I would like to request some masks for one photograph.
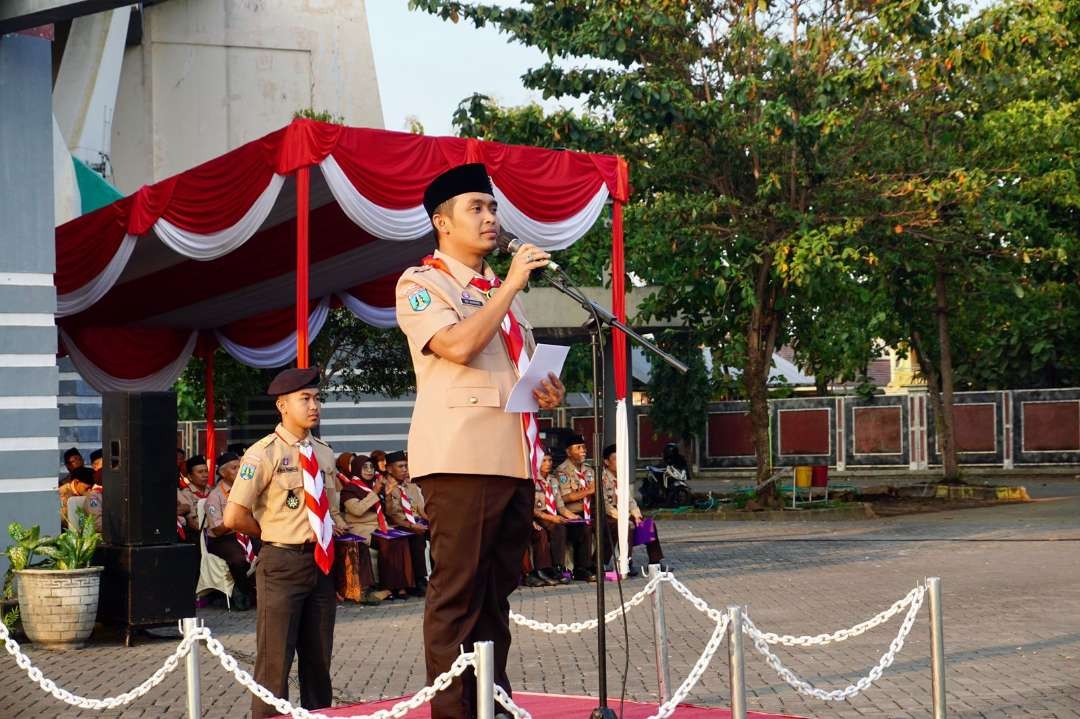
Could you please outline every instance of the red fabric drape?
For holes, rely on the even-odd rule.
[[[395,305],[395,291],[400,272],[395,272],[382,277],[348,289],[347,293],[368,304],[377,307],[391,307]]]
[[[56,269],[54,281],[58,294],[66,294],[76,290],[101,273],[118,250],[126,233],[127,219],[133,199],[129,196],[56,228]]]
[[[108,374],[121,379],[136,379],[156,373],[177,359],[191,337],[191,331],[186,329],[131,327],[104,327],[100,328],[73,326],[61,320],[61,326],[86,358],[96,366]]]
[[[210,484],[213,485],[215,480],[216,448],[215,414],[214,359],[214,351],[205,354],[204,361],[204,383],[206,414],[206,458],[210,476]]]

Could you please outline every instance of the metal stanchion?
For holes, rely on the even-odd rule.
[[[201,686],[199,645],[195,642],[187,655],[186,660],[188,719],[201,719]],[[202,627],[202,622],[194,617],[181,619],[181,629],[184,636],[189,637]]]
[[[473,648],[477,658],[476,674],[477,686],[477,719],[495,719],[495,708],[494,689],[495,685],[494,644],[490,641],[474,642]]]
[[[668,646],[663,599],[663,582],[658,582],[652,596],[652,604],[654,623],[654,638],[655,654],[657,665],[659,704],[667,703],[671,696],[671,682]],[[659,564],[649,564],[649,571],[650,581],[655,580],[661,570]]]
[[[943,621],[941,597],[941,582],[939,577],[931,577],[926,579],[929,598],[931,641],[932,696],[933,719],[946,719],[945,656],[943,634]]]
[[[742,623],[742,609],[737,606],[728,607],[729,624],[728,631],[729,670],[731,701],[730,714],[732,719],[747,719],[745,684]]]

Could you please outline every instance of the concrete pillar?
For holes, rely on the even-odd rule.
[[[0,36],[0,249],[0,528],[17,519],[25,525],[41,524],[43,532],[54,533],[59,529],[58,499],[56,490],[58,469],[57,344],[54,316],[56,301],[52,275],[55,270],[51,83],[51,41],[26,35]]]

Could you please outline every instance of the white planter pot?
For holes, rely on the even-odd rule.
[[[22,625],[27,636],[36,646],[52,649],[74,649],[82,647],[93,631],[99,599],[100,577],[103,566],[74,570],[48,570],[36,569],[17,571],[17,588]]]

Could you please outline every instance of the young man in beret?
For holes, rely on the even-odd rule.
[[[274,432],[252,445],[244,455],[224,510],[224,526],[263,542],[256,567],[257,617],[257,649],[254,678],[279,698],[288,698],[288,682],[294,651],[299,659],[300,703],[306,709],[328,708],[332,701],[330,667],[336,609],[335,581],[333,576],[334,536],[344,532],[333,450],[309,432],[320,420],[319,369],[287,369],[276,376],[266,392],[275,398],[281,420]],[[258,719],[279,714],[272,707],[253,696],[251,717]]]
[[[469,650],[476,641],[494,641],[496,682],[510,692],[505,668],[510,642],[508,597],[517,586],[521,560],[530,535],[533,500],[532,479],[538,475],[542,454],[534,415],[505,412],[507,397],[535,344],[517,296],[527,285],[531,271],[546,266],[549,254],[527,244],[513,258],[505,280],[500,282],[484,260],[496,248],[500,227],[494,193],[485,166],[476,163],[457,166],[434,179],[425,192],[424,205],[432,221],[438,249],[419,266],[405,270],[397,285],[396,319],[407,337],[417,380],[417,397],[409,433],[409,467],[423,493],[429,518],[433,572],[430,578],[423,621],[428,681],[450,668],[462,646]],[[432,719],[462,719],[475,715],[475,681],[469,672],[432,700]],[[566,392],[553,375],[535,392],[541,409],[559,406]]]

